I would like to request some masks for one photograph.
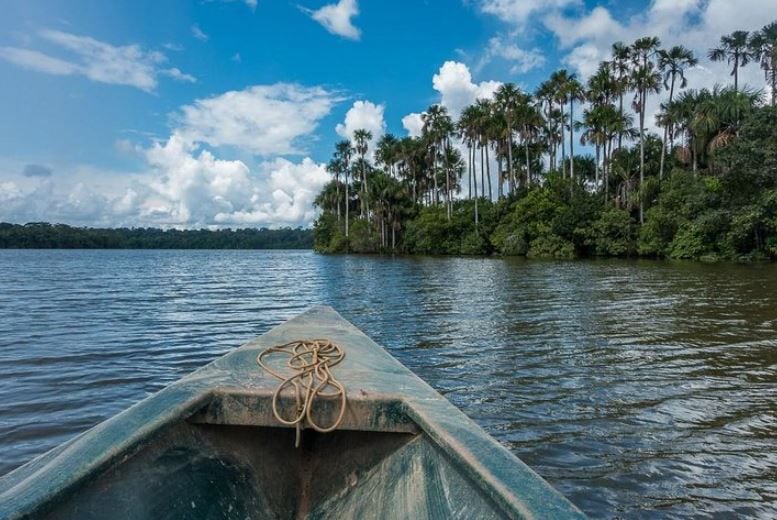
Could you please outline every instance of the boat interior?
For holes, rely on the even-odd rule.
[[[217,519],[432,518],[504,518],[499,508],[463,470],[421,430],[393,432],[339,430],[327,434],[304,429],[300,446],[295,448],[295,430],[290,428],[226,424],[222,417],[218,424],[208,423],[209,414],[200,414],[165,427],[128,452],[118,456],[102,471],[94,475],[41,512],[40,517],[56,519],[99,519],[112,518],[147,519]]]

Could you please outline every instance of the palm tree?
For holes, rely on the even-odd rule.
[[[631,71],[632,49],[628,46],[621,42],[617,42],[612,45],[612,59],[611,64],[613,71],[617,76],[617,80],[619,101],[619,112],[622,117],[624,113],[624,94],[628,91],[629,85],[629,78]],[[623,133],[618,136],[618,149],[622,148],[622,143]]]
[[[513,158],[512,154],[513,144],[513,133],[516,127],[518,115],[521,108],[521,102],[523,99],[522,92],[512,83],[505,83],[498,88],[495,94],[495,105],[497,110],[504,119],[506,127],[508,177],[510,181],[511,192],[514,186],[513,175]],[[501,193],[501,181],[500,183],[500,195]]]
[[[767,25],[753,35],[750,40],[749,45],[755,59],[759,61],[761,67],[764,71],[766,80],[770,81],[771,89],[771,106],[777,105],[777,21]]]
[[[372,139],[372,133],[365,129],[357,129],[354,133],[353,138],[354,144],[354,148],[360,157],[361,185],[361,202],[360,209],[362,217],[366,217],[370,221],[369,210],[367,172],[367,163],[365,157],[368,150],[369,141]]]
[[[655,37],[644,37],[635,41],[632,47],[632,57],[635,67],[632,72],[631,81],[636,93],[632,106],[639,116],[640,164],[640,189],[642,189],[644,181],[644,125],[647,101],[649,94],[660,92],[661,76],[654,70],[655,66],[652,59],[660,45],[660,40]],[[640,224],[644,224],[644,197],[640,197]]]
[[[329,162],[326,167],[327,171],[332,174],[333,174],[336,192],[336,203],[337,221],[339,225],[341,218],[340,191],[340,175],[342,172],[342,162],[336,153],[335,155]]]
[[[714,62],[725,61],[732,66],[731,74],[734,78],[734,89],[738,91],[738,76],[739,68],[747,65],[753,57],[748,38],[749,32],[740,30],[724,36],[720,37],[720,46],[709,50],[708,55],[709,59]]]
[[[606,137],[603,118],[604,104],[600,104],[584,110],[582,120],[576,126],[585,130],[580,136],[581,144],[586,145],[594,145],[595,149],[595,185],[598,190],[600,175],[600,168],[601,148],[605,145]]]
[[[539,133],[544,123],[542,116],[537,107],[533,104],[531,96],[527,94],[522,94],[519,103],[519,114],[520,132],[524,147],[525,159],[525,183],[528,185],[531,181],[532,176],[531,169],[530,144],[536,137]]]
[[[574,180],[574,130],[575,126],[574,113],[574,101],[583,101],[585,98],[585,92],[581,83],[577,80],[575,75],[571,74],[566,84],[566,95],[569,101],[570,110],[569,118],[570,166],[570,178]]]
[[[434,178],[435,200],[437,202],[439,191],[437,185],[436,171],[438,170],[438,159],[442,158],[444,171],[446,172],[446,207],[447,217],[450,222],[452,211],[452,199],[450,196],[450,190],[451,182],[444,152],[444,150],[449,141],[450,135],[454,129],[452,121],[444,106],[438,104],[430,107],[422,116],[423,122],[423,132],[424,138],[430,143],[430,156],[432,159],[432,168],[435,172]]]
[[[555,86],[548,80],[539,85],[534,97],[538,100],[541,112],[543,105],[546,111],[544,116],[546,125],[544,130],[548,152],[548,168],[552,170],[555,169],[555,158],[556,154],[555,145],[555,140],[551,137],[554,135],[553,126],[553,117],[552,113],[554,108]]]
[[[486,99],[477,99],[474,105],[478,113],[477,122],[478,136],[481,155],[481,189],[485,197],[485,185],[488,184],[488,199],[493,201],[493,195],[488,151],[490,143],[493,136],[493,103]]]
[[[564,132],[565,126],[565,121],[564,106],[567,101],[570,82],[572,78],[566,69],[560,69],[551,74],[550,80],[554,93],[554,101],[559,104],[561,123],[561,156],[562,176],[566,178],[566,165],[565,136]]]
[[[478,136],[479,120],[480,116],[478,108],[473,105],[469,105],[463,110],[457,125],[459,137],[467,144],[469,155],[468,160],[469,182],[471,188],[474,187],[474,220],[477,228],[479,223],[478,202],[478,192],[476,162],[476,151],[479,140]],[[470,189],[470,197],[473,193]]]
[[[345,237],[349,238],[349,217],[350,195],[349,179],[350,165],[350,161],[352,152],[351,143],[347,139],[336,143],[336,153],[341,164],[345,178]]]
[[[669,89],[669,103],[672,103],[677,79],[680,78],[679,89],[687,87],[687,81],[684,74],[686,68],[695,66],[698,62],[691,51],[681,46],[675,46],[667,50],[662,49],[658,51],[658,68],[663,74],[663,80],[664,88]],[[660,164],[659,179],[663,178],[666,150],[666,146],[669,129],[669,127],[665,125]]]
[[[376,145],[375,159],[378,164],[383,164],[390,176],[395,176],[395,168],[399,158],[399,140],[392,134],[388,133],[383,135]]]

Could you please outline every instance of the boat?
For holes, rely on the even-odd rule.
[[[0,478],[0,518],[103,519],[277,519],[384,518],[441,519],[539,518],[554,519],[585,518],[582,512],[458,409],[330,307],[316,306]],[[286,414],[300,409],[290,385],[279,392],[279,380],[256,363],[262,351],[304,338],[324,338],[340,347],[346,356],[330,370],[345,390],[347,401],[324,396],[316,399],[311,414],[319,425],[336,425],[333,431],[321,432],[309,427],[304,420],[291,426]]]

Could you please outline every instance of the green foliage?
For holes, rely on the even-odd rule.
[[[576,257],[574,244],[555,234],[554,233],[544,234],[532,240],[526,257],[533,258],[571,259]]]
[[[517,255],[535,258],[570,258],[590,256],[626,256],[636,255],[684,259],[747,259],[767,257],[777,258],[777,108],[742,109],[739,135],[708,136],[697,170],[692,171],[688,162],[679,167],[681,157],[667,157],[663,179],[658,176],[662,143],[656,136],[645,137],[645,183],[639,184],[639,143],[616,151],[609,166],[609,186],[591,190],[591,181],[596,178],[596,167],[590,158],[575,157],[576,179],[563,178],[558,171],[550,172],[540,182],[524,183],[499,201],[475,200],[453,200],[448,209],[444,190],[436,197],[408,189],[407,180],[397,179],[377,170],[373,171],[372,220],[358,215],[358,199],[353,201],[350,239],[346,242],[341,225],[334,220],[330,186],[320,198],[328,203],[314,230],[317,251],[325,252],[386,252],[386,222],[392,221],[398,240],[397,252],[416,254],[469,255]],[[646,208],[644,225],[639,224],[637,211],[640,199]],[[447,178],[438,177],[438,185]]]
[[[631,256],[636,250],[636,235],[637,227],[630,214],[626,210],[610,207],[601,212],[598,219],[592,224],[587,244],[593,246],[595,254],[599,256]]]
[[[31,223],[25,225],[0,223],[0,248],[35,248],[48,249],[52,248],[83,249],[309,249],[313,246],[314,234],[311,230],[285,228],[272,230],[264,228],[260,229],[186,230],[143,228],[120,228],[116,229],[71,227],[63,224]]]

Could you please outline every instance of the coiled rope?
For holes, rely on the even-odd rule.
[[[308,426],[319,432],[326,433],[335,430],[340,424],[344,415],[347,400],[345,387],[332,375],[331,369],[344,359],[345,353],[341,347],[329,340],[321,339],[294,341],[281,345],[273,346],[261,352],[257,357],[257,362],[262,368],[281,382],[275,390],[272,399],[272,410],[276,419],[283,424],[296,427],[295,447],[299,447],[302,429]],[[326,427],[317,424],[312,417],[313,404],[319,398],[340,398],[339,414],[334,422]],[[278,410],[278,398],[286,387],[293,387],[296,403],[296,414],[293,419],[284,418]],[[288,356],[286,367],[292,371],[291,375],[282,374],[271,369],[265,362],[265,358],[273,354],[284,354]]]

